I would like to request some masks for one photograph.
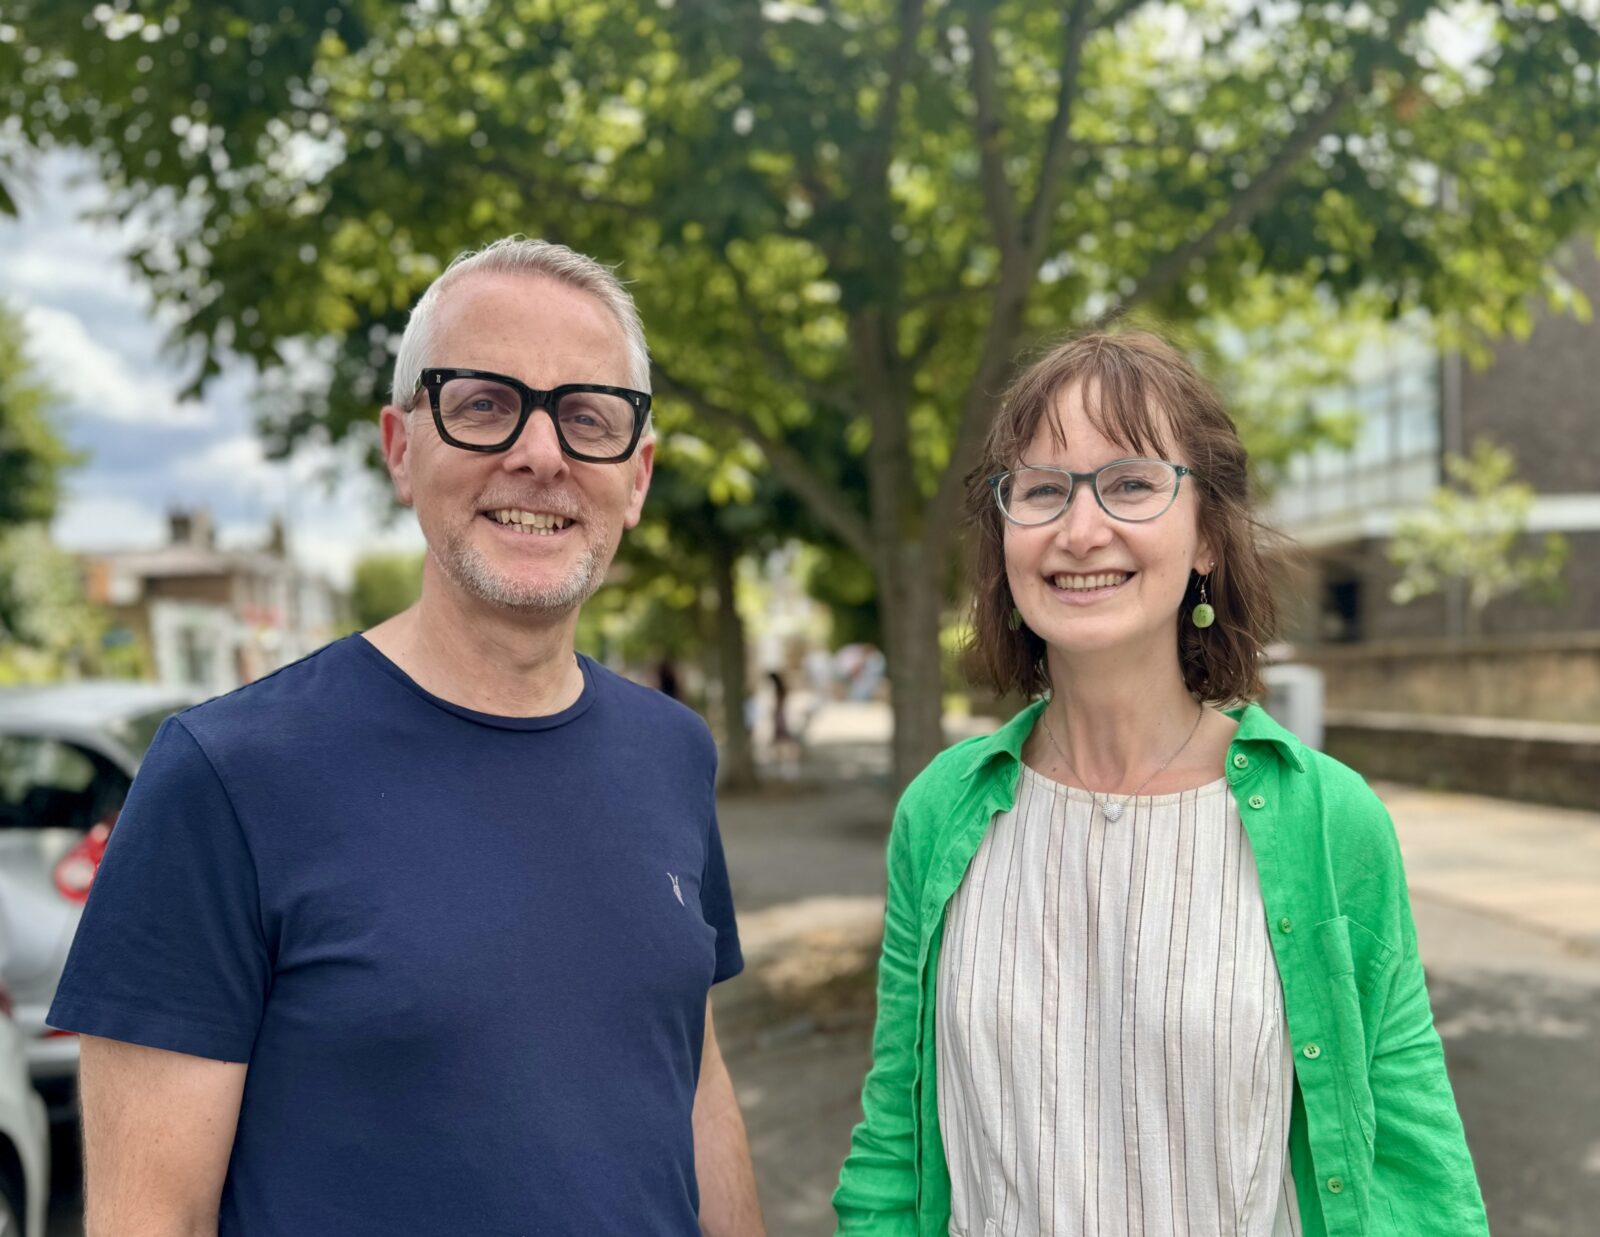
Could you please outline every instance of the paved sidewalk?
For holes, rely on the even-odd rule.
[[[1402,847],[1412,894],[1496,917],[1600,954],[1600,812],[1587,812],[1380,783],[1376,788],[1391,812]]]

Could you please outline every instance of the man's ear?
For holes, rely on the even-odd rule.
[[[640,520],[645,499],[653,472],[653,463],[655,440],[653,434],[641,442],[634,457],[637,462],[624,521],[625,528],[633,529]]]
[[[410,415],[404,410],[392,405],[386,405],[380,412],[381,441],[385,462],[393,483],[397,500],[403,505],[412,506],[412,488],[409,473],[409,449]]]

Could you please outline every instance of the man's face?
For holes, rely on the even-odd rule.
[[[648,437],[624,463],[593,465],[563,455],[550,416],[536,407],[516,442],[503,453],[477,453],[450,446],[439,437],[426,393],[421,393],[410,412],[386,406],[381,417],[385,457],[400,501],[415,507],[430,553],[452,586],[480,600],[504,607],[563,614],[576,609],[601,583],[624,531],[638,523],[653,466],[653,443]],[[433,343],[424,365],[476,369],[508,375],[538,389],[583,382],[632,387],[624,331],[598,298],[538,275],[469,275],[448,289],[435,311]]]

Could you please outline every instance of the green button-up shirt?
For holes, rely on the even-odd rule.
[[[1487,1237],[1487,1223],[1427,997],[1397,840],[1387,811],[1360,776],[1324,754],[1307,748],[1256,705],[1229,713],[1240,722],[1224,766],[1255,856],[1269,932],[1283,989],[1296,1078],[1289,1148],[1305,1237]],[[863,1087],[863,1112],[834,1199],[840,1237],[946,1237],[951,1187],[937,1118],[935,987],[946,906],[995,816],[1015,803],[1023,746],[1043,705],[1038,701],[991,735],[963,742],[941,754],[907,789],[897,809],[888,847],[888,889],[871,1070]]]

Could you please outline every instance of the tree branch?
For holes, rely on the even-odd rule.
[[[1071,133],[1073,106],[1078,93],[1083,47],[1089,32],[1087,18],[1091,0],[1075,0],[1066,24],[1055,111],[1047,138],[1033,200],[1027,212],[1023,241],[1030,259],[1029,266],[1037,265],[1048,229],[1049,214],[1053,211],[1062,174],[1073,144]]]
[[[709,398],[704,392],[674,376],[658,359],[651,364],[660,389],[688,404],[705,422],[728,429],[752,440],[763,452],[776,477],[813,510],[819,520],[868,562],[876,561],[873,538],[866,520],[858,514],[844,493],[812,468],[801,454],[780,438],[768,433],[746,414],[729,408]]]
[[[966,29],[971,44],[975,131],[980,160],[981,190],[995,241],[1001,253],[1002,267],[1007,268],[1021,261],[1024,251],[1001,143],[1003,121],[998,79],[998,63],[993,40],[993,27],[985,4],[974,4]]]
[[[960,517],[967,475],[974,466],[991,420],[990,414],[1001,397],[1003,384],[1012,362],[1021,322],[1021,300],[1017,300],[1009,316],[1004,319],[998,313],[991,317],[978,368],[970,384],[959,416],[958,427],[949,462],[926,509],[924,544],[930,561],[942,561]]]
[[[921,29],[924,11],[924,0],[900,0],[897,18],[898,38],[890,59],[888,81],[878,112],[871,127],[876,138],[869,149],[868,182],[877,184],[886,174],[893,146],[893,137],[897,129],[901,98],[906,80],[915,61],[915,48]]]
[[[1120,0],[1097,19],[1091,22],[1091,0],[1076,0],[1069,15],[1065,30],[1055,112],[1046,142],[1034,198],[1027,212],[1024,238],[1030,266],[1037,266],[1047,241],[1050,217],[1058,201],[1060,182],[1069,159],[1080,145],[1071,135],[1074,107],[1079,94],[1083,51],[1089,36],[1099,30],[1110,30],[1149,0]]]
[[[1224,237],[1251,222],[1276,194],[1301,159],[1332,129],[1341,111],[1356,94],[1357,83],[1349,78],[1336,89],[1321,108],[1305,117],[1269,162],[1202,233],[1183,244],[1150,267],[1129,292],[1095,321],[1098,326],[1172,285],[1196,261],[1207,257]]]

